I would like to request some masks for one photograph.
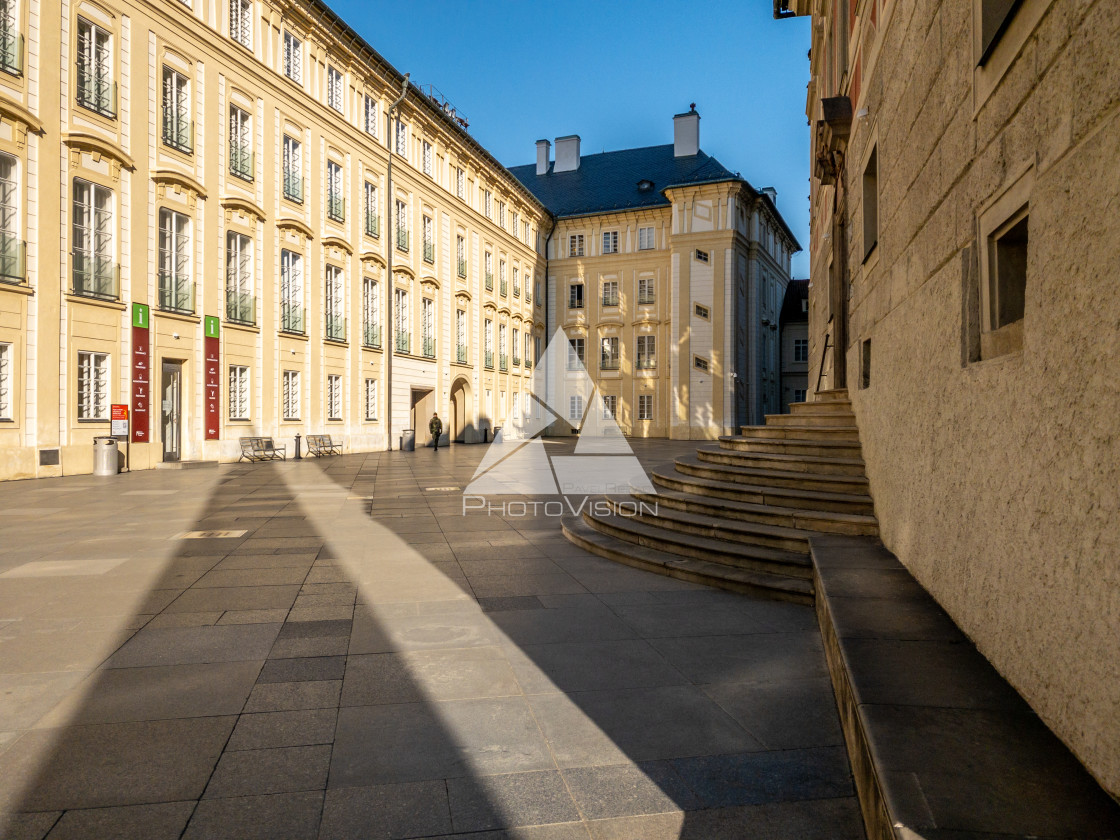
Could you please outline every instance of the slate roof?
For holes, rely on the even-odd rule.
[[[673,144],[662,145],[580,156],[580,167],[575,171],[554,173],[554,161],[545,175],[537,176],[535,164],[512,167],[508,170],[537,197],[555,216],[562,217],[645,207],[666,206],[671,202],[661,193],[666,187],[733,180],[746,183],[740,176],[727,170],[714,158],[701,151],[693,156],[674,158]],[[654,186],[644,192],[637,185],[643,180],[650,180]]]
[[[791,279],[787,286],[779,319],[782,324],[802,322],[808,322],[808,314],[802,310],[802,300],[807,300],[809,292],[809,279]]]

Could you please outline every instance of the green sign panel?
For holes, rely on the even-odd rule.
[[[132,326],[147,329],[149,326],[149,306],[144,304],[137,303],[133,303],[132,316]]]
[[[219,338],[219,327],[220,319],[215,316],[205,316],[204,321],[204,334],[206,338]]]

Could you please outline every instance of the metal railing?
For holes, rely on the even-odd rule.
[[[461,364],[466,364],[468,360],[468,348],[462,344],[457,347],[457,362]]]
[[[400,331],[395,334],[395,347],[397,352],[407,353],[410,352],[410,333],[406,331]]]
[[[655,294],[650,290],[649,292],[639,292],[638,299],[638,305],[644,305],[655,303]]]
[[[249,149],[231,140],[229,152],[230,160],[229,169],[231,174],[243,180],[254,181],[254,153]]]
[[[617,292],[611,293],[604,291],[602,298],[602,306],[607,307],[617,307],[619,304],[619,296]]]
[[[656,368],[656,361],[655,357],[638,357],[636,364],[636,369],[641,370],[651,370]]]
[[[162,140],[164,144],[181,152],[189,154],[193,153],[194,121],[180,122],[169,119],[169,115],[165,112],[163,120]]]
[[[504,279],[500,281],[500,287],[499,292],[502,297],[506,297],[508,294],[508,281]]]
[[[423,244],[423,258],[425,262],[434,263],[434,243],[426,240]]]
[[[467,278],[467,261],[464,259],[459,259],[457,266],[457,273],[459,277],[463,278]]]
[[[77,90],[77,104],[110,118],[115,118],[117,114],[117,82],[89,74],[83,73],[79,68]]]
[[[396,233],[396,240],[395,245],[397,249],[403,252],[409,252],[409,230],[398,227]]]
[[[26,243],[6,233],[0,233],[0,282],[12,284],[23,284],[26,279]]]
[[[366,323],[363,328],[363,342],[364,346],[378,349],[382,346],[381,329],[380,325]]]
[[[435,358],[436,352],[436,339],[433,337],[423,337],[422,342],[422,355],[427,358]]]
[[[23,35],[4,28],[0,33],[0,69],[13,75],[22,75],[23,67],[24,40]]]
[[[494,287],[494,280],[493,275],[490,271],[485,274],[485,287],[487,291],[492,291]]]
[[[507,371],[509,366],[508,363],[508,354],[499,354],[499,369],[502,371]]]
[[[617,357],[612,357],[602,356],[601,359],[600,370],[609,371],[619,370],[620,362]]]
[[[519,355],[513,355],[512,359],[512,363],[514,367],[520,366],[521,361]]]
[[[347,318],[326,316],[325,321],[325,338],[330,341],[343,342],[347,341]]]
[[[346,201],[342,196],[332,195],[328,195],[327,202],[327,214],[330,219],[337,222],[344,222],[346,214]]]
[[[255,296],[227,288],[226,297],[226,319],[231,322],[251,326],[256,326],[256,301]]]
[[[281,331],[291,333],[302,334],[305,332],[304,323],[304,311],[302,305],[281,302]]]
[[[195,283],[188,281],[178,281],[168,273],[160,271],[158,287],[158,306],[159,310],[183,314],[194,314],[195,308]]]
[[[119,266],[108,259],[73,254],[73,290],[75,295],[111,300],[119,299]]]
[[[524,360],[524,368],[528,370],[532,368],[532,361],[530,357],[526,356]]]
[[[286,199],[293,201],[297,203],[302,203],[304,199],[304,179],[297,173],[287,171],[283,173],[283,194]]]
[[[513,285],[513,297],[520,297],[520,288],[519,284],[515,283]]]
[[[492,350],[487,350],[484,354],[484,361],[485,367],[489,369],[493,369],[494,365],[494,354]]]
[[[380,217],[375,213],[367,209],[365,216],[365,234],[373,238],[379,238],[380,234]]]

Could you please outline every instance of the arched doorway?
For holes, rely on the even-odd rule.
[[[479,430],[474,422],[473,409],[473,394],[469,381],[461,377],[453,383],[450,394],[450,439],[455,442],[474,443],[480,440]]]

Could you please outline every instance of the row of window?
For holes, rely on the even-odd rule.
[[[640,370],[652,370],[656,368],[656,337],[652,335],[641,335],[636,337],[636,352],[635,369]],[[600,338],[600,362],[599,369],[603,371],[619,370],[621,358],[620,351],[620,339],[615,336]],[[569,341],[567,370],[581,370],[585,365],[585,339],[581,337],[571,337]]]
[[[652,277],[639,277],[638,284],[637,301],[639,305],[655,304],[656,300],[656,280]],[[619,281],[615,280],[604,280],[601,285],[601,305],[605,307],[616,307],[620,305]],[[568,288],[569,293],[568,304],[568,309],[584,309],[584,284],[581,280],[570,284]]]
[[[575,424],[581,423],[584,418],[585,405],[583,395],[575,394],[569,396],[569,421]],[[653,419],[653,395],[649,394],[638,395],[637,420],[642,421],[649,421]],[[600,395],[603,419],[617,420],[617,395]]]
[[[461,363],[467,363],[466,325],[466,311],[457,310],[456,326],[457,360]],[[524,365],[526,369],[531,368],[535,359],[540,360],[542,338],[524,331]],[[484,348],[484,366],[488,369],[494,369],[494,332],[492,319],[485,319],[483,332]],[[498,365],[501,372],[509,369],[509,356],[507,352],[507,324],[499,324],[498,337]],[[512,358],[514,366],[521,366],[519,329],[512,328]]]
[[[619,230],[602,232],[602,255],[620,253],[619,244]],[[655,227],[638,227],[638,250],[650,250],[655,248]],[[571,234],[568,241],[568,257],[581,257],[586,256],[585,249],[585,234]]]

